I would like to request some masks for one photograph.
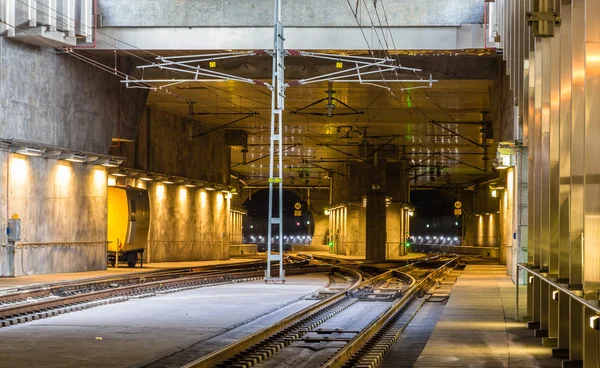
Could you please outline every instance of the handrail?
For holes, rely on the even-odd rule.
[[[592,304],[586,300],[577,295],[570,290],[565,288],[557,283],[550,280],[541,274],[527,267],[526,265],[517,263],[516,282],[516,304],[515,319],[518,320],[519,318],[518,307],[519,309],[519,269],[521,269],[545,282],[576,301],[600,315],[600,308]]]

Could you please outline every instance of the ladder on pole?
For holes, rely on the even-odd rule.
[[[285,276],[283,268],[283,163],[282,154],[283,136],[282,121],[285,102],[285,70],[284,61],[285,55],[281,5],[281,0],[274,0],[274,34],[272,83],[271,87],[272,99],[270,145],[269,187],[268,230],[267,268],[265,274],[265,282],[272,281],[278,281],[285,282]],[[272,261],[279,261],[279,271],[277,275],[272,274]],[[274,203],[278,203],[277,216],[274,215]],[[273,254],[273,248],[278,245],[278,254]],[[277,234],[274,238],[274,226]],[[277,201],[274,200],[277,194]]]

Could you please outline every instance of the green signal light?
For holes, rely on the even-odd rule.
[[[334,246],[334,242],[329,242],[329,246],[332,247]]]

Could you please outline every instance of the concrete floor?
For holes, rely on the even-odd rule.
[[[448,367],[517,367],[521,368],[536,367],[561,367],[561,361],[551,357],[551,350],[541,346],[541,339],[533,337],[533,332],[527,329],[525,323],[514,322],[515,304],[515,286],[506,274],[506,267],[496,265],[468,265],[460,276],[427,344],[413,366],[425,368]],[[523,294],[520,314],[524,315],[525,299]],[[434,313],[431,318],[438,318]],[[396,344],[403,343],[401,339]],[[427,309],[420,312],[427,313]]]
[[[328,280],[326,275],[290,276],[285,285],[267,285],[260,281],[203,288],[99,307],[24,324],[0,329],[0,368],[27,367],[138,367],[175,353],[189,346],[208,340],[216,335],[222,335],[235,325],[256,318],[249,329],[238,330],[236,335],[220,340],[221,347],[233,339],[241,337],[299,310],[315,301],[290,303],[324,286]],[[276,314],[260,317],[286,304],[290,305]],[[218,342],[206,346],[213,350],[219,347]]]

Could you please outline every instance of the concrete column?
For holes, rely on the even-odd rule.
[[[384,193],[367,193],[366,225],[366,260],[386,260],[386,197]]]

